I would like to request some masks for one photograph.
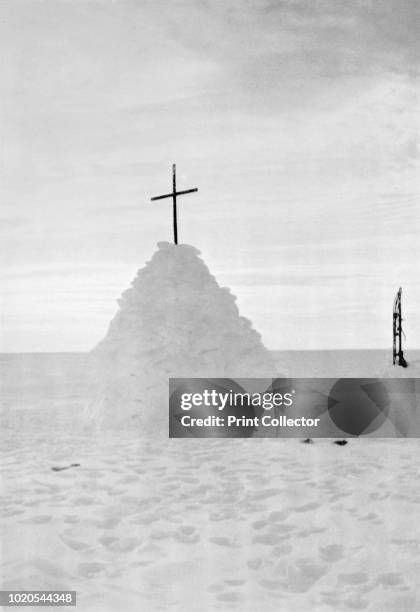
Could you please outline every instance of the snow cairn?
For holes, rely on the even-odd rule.
[[[154,434],[167,437],[168,407],[168,377],[203,377],[207,378],[276,377],[276,370],[273,358],[249,320],[240,315],[233,296],[228,288],[221,288],[200,257],[200,253],[195,247],[161,242],[151,260],[139,271],[130,288],[124,292],[118,301],[119,310],[111,322],[106,337],[91,351],[94,399],[89,402],[88,414],[105,427],[133,427],[147,437]]]

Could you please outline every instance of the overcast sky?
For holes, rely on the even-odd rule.
[[[390,347],[392,298],[402,284],[408,347],[420,347],[420,308],[419,97],[419,4],[417,0],[115,0],[0,0],[0,175],[1,313],[0,351],[88,350],[103,336],[116,308],[116,299],[155,250],[158,241],[171,239],[170,201],[150,203],[150,196],[169,191],[171,164],[177,162],[180,188],[199,187],[199,192],[180,200],[180,241],[199,247],[212,273],[237,296],[241,313],[250,318],[270,349]]]

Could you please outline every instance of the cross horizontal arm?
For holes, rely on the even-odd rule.
[[[151,200],[152,201],[160,200],[166,198],[173,197],[173,194],[171,193],[169,194],[158,196],[152,197]]]
[[[170,193],[164,195],[152,197],[150,201],[154,201],[172,197],[174,196],[174,193]],[[188,189],[190,190],[179,191],[175,192],[175,196],[177,196],[190,193],[197,192],[199,188]]]
[[[196,192],[198,191],[198,188],[194,188],[190,189],[181,191],[177,191],[176,194],[177,195],[181,195]]]

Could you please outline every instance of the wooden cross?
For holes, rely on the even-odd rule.
[[[176,191],[176,166],[174,163],[172,166],[172,182],[173,188],[172,193],[167,194],[153,197],[152,196],[151,201],[154,201],[172,197],[173,203],[173,220],[174,242],[176,246],[178,243],[178,239],[177,216],[177,196],[195,192],[197,192],[199,188],[195,188],[181,191]]]

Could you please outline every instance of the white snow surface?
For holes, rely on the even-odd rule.
[[[0,507],[0,573],[2,590],[77,589],[77,612],[239,611],[244,612],[418,612],[420,563],[420,477],[418,467],[419,439],[351,439],[347,446],[336,446],[332,440],[316,439],[312,445],[285,439],[140,439],[137,428],[87,432],[81,430],[86,389],[86,359],[84,355],[0,355],[2,377],[0,447],[2,465]],[[380,352],[299,352],[277,353],[278,368],[288,376],[376,376],[390,358]],[[407,350],[410,363],[418,364],[418,356]]]
[[[212,275],[194,247],[160,242],[151,260],[139,271],[130,288],[124,292],[119,300],[119,310],[111,322],[106,336],[92,352],[95,398],[87,410],[95,420],[105,426],[132,425],[134,420],[143,435],[167,435],[168,389],[168,377],[231,377],[274,377],[278,375],[272,355],[264,346],[259,335],[249,320],[242,316],[229,289],[220,286]]]

